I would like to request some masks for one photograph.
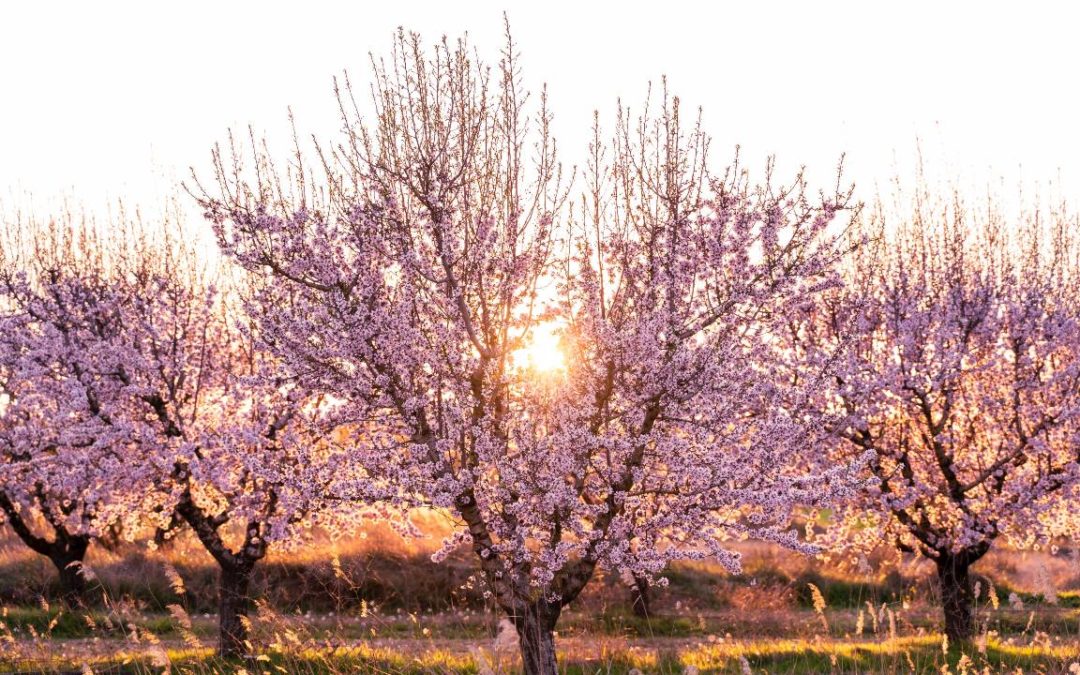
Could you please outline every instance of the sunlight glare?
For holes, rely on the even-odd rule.
[[[514,354],[514,362],[517,367],[544,373],[564,371],[566,367],[564,356],[560,343],[560,337],[557,333],[559,327],[553,323],[537,325],[530,333],[530,338],[526,346]]]

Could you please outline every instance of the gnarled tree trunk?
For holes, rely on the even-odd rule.
[[[220,569],[219,586],[219,642],[218,655],[224,657],[235,657],[244,655],[247,651],[248,631],[246,621],[249,604],[249,590],[253,565],[245,562],[237,565],[222,565]]]
[[[961,554],[955,555],[943,553],[935,560],[937,571],[945,622],[945,632],[950,642],[965,642],[971,639],[974,633],[973,610],[972,606],[974,600],[970,574],[971,561],[968,556]]]
[[[33,551],[48,558],[55,565],[59,575],[59,585],[62,600],[70,606],[85,604],[87,588],[86,580],[81,567],[91,539],[86,535],[70,534],[58,520],[46,518],[54,533],[53,541],[35,534],[13,502],[4,493],[0,493],[0,507],[10,527],[23,542]]]
[[[493,541],[470,489],[455,499],[459,514],[468,526],[473,548],[502,608],[517,630],[525,675],[557,675],[557,662],[554,638],[554,629],[563,607],[575,600],[593,575],[597,563],[595,558],[579,559],[568,564],[556,573],[550,587],[536,598],[528,581],[528,571],[523,567],[515,568],[508,574],[501,558],[493,550]]]
[[[248,522],[244,542],[238,551],[234,552],[227,546],[219,529],[229,520],[224,516],[209,516],[193,502],[189,492],[185,492],[176,507],[176,511],[194,530],[203,545],[219,565],[219,640],[218,655],[225,658],[245,655],[247,651],[248,633],[246,623],[249,601],[249,589],[253,569],[256,563],[265,556],[266,547],[262,524],[255,522]]]
[[[89,545],[89,538],[85,536],[69,536],[65,535],[57,537],[48,556],[58,571],[61,597],[66,605],[73,607],[85,604],[87,597],[87,581],[82,567],[86,552]]]
[[[541,599],[522,606],[510,616],[517,630],[525,675],[557,675],[557,664],[554,640],[554,629],[561,611],[561,605]]]

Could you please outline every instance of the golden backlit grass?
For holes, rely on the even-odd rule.
[[[734,620],[747,633],[763,618],[748,612],[693,617],[663,616],[634,625],[635,617],[601,619],[580,613],[567,616],[557,641],[562,672],[574,675],[653,673],[690,675],[694,673],[954,673],[1071,673],[1080,670],[1080,641],[1077,636],[1080,612],[1042,607],[1028,612],[1027,622],[1018,621],[1020,612],[1002,607],[982,619],[980,635],[973,644],[955,645],[922,625],[922,611],[896,606],[881,609],[888,621],[851,623],[851,610],[789,610],[783,614],[797,634],[800,626],[817,627],[804,637],[735,637],[720,630]],[[519,672],[515,635],[507,623],[501,629],[476,614],[417,615],[373,617],[362,631],[355,617],[339,618],[336,629],[327,630],[326,617],[286,616],[261,603],[252,618],[251,658],[231,661],[218,660],[207,645],[213,642],[212,624],[204,617],[193,619],[178,607],[164,625],[133,619],[125,625],[119,611],[104,619],[91,617],[97,627],[93,638],[62,639],[51,633],[60,625],[55,614],[44,629],[35,629],[31,610],[7,611],[0,626],[0,671],[55,673],[234,673],[238,675],[379,673],[386,674],[474,673],[481,675]],[[1039,621],[1053,632],[1036,629],[1035,613],[1043,615]]]
[[[6,537],[0,541],[0,672],[217,673],[479,673],[515,672],[517,661],[513,636],[497,638],[498,616],[471,579],[474,567],[466,554],[440,566],[428,558],[450,526],[444,515],[431,513],[419,517],[420,538],[403,537],[384,524],[374,523],[360,536],[334,542],[322,537],[311,544],[276,554],[261,567],[260,610],[252,616],[255,659],[223,663],[212,656],[216,568],[196,542],[185,537],[161,552],[124,546],[114,551],[94,548],[90,561],[109,600],[91,610],[67,610],[45,600],[55,574],[48,562]],[[745,558],[744,574],[732,576],[710,561],[682,562],[668,570],[669,587],[655,591],[655,615],[645,620],[629,615],[626,588],[613,576],[600,577],[560,620],[558,641],[563,672],[576,674],[643,673],[894,673],[924,672],[977,673],[1066,673],[1080,657],[1080,555],[1048,552],[995,551],[974,569],[982,580],[978,608],[979,642],[965,647],[941,644],[940,616],[925,562],[909,560],[890,566],[868,561],[875,572],[865,573],[796,556],[762,544],[739,544]],[[1048,586],[1056,590],[1057,607],[1045,604]],[[169,604],[183,613],[167,614]],[[388,589],[399,595],[377,597]]]
[[[945,644],[941,635],[889,638],[883,641],[789,640],[772,640],[701,646],[684,652],[680,656],[683,663],[697,668],[702,672],[730,672],[736,663],[741,670],[743,660],[756,672],[846,672],[857,673],[941,672],[946,667],[953,672],[982,672],[988,668],[993,672],[1011,672],[1018,667],[1024,672],[1064,672],[1071,660],[1080,660],[1080,648],[1074,645],[1013,645],[994,640],[962,648]]]
[[[932,635],[876,641],[794,640],[738,641],[678,645],[659,640],[615,647],[576,641],[560,650],[561,670],[567,674],[664,673],[921,673],[1071,673],[1080,667],[1080,648],[1076,645],[1018,645],[992,640],[983,646],[943,646],[942,636]],[[517,657],[472,644],[447,647],[421,643],[394,647],[371,645],[323,648],[281,644],[247,660],[224,661],[214,658],[209,649],[164,647],[121,650],[111,655],[74,658],[60,654],[16,662],[0,656],[0,668],[35,672],[184,673],[199,675],[214,673],[260,674],[289,673],[331,674],[360,673],[409,674],[432,673],[520,673]]]

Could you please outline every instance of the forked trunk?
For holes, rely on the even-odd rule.
[[[936,562],[945,622],[945,632],[950,642],[960,643],[970,640],[974,634],[972,606],[974,601],[970,575],[970,563],[962,556],[942,555]]]
[[[20,539],[33,551],[48,558],[58,570],[60,593],[63,601],[71,607],[85,604],[87,589],[86,579],[82,569],[82,564],[91,539],[84,534],[70,534],[60,522],[54,519],[49,520],[54,536],[52,541],[36,534],[24,520],[19,508],[11,501],[5,493],[0,492],[0,509],[9,526]],[[45,503],[45,497],[41,496],[41,502]]]
[[[541,600],[522,607],[517,616],[510,616],[517,629],[523,664],[524,675],[557,675],[557,663],[553,632],[561,610],[559,605]]]
[[[247,617],[249,602],[249,586],[254,566],[266,553],[263,525],[258,521],[249,522],[244,543],[239,552],[234,553],[226,546],[219,529],[228,519],[220,516],[211,517],[193,502],[189,490],[185,492],[176,507],[176,513],[192,526],[203,545],[218,563],[220,572],[219,579],[219,656],[228,658],[245,655],[249,649],[248,642]]]
[[[243,656],[247,651],[248,632],[246,623],[248,611],[250,581],[253,567],[249,565],[222,565],[220,570],[219,593],[219,656],[227,658]]]

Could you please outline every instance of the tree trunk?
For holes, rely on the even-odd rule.
[[[523,664],[524,675],[557,675],[557,663],[553,632],[561,610],[558,604],[541,600],[525,606],[516,616],[510,616],[517,629]]]
[[[936,561],[945,622],[945,632],[950,642],[960,643],[968,641],[974,636],[974,630],[972,607],[974,599],[969,570],[971,564],[964,556],[942,555]]]
[[[63,602],[70,607],[75,607],[86,605],[88,585],[82,568],[85,554],[89,545],[89,538],[84,536],[64,536],[59,536],[52,544],[48,557],[58,571],[60,596]]]
[[[242,656],[248,652],[248,633],[246,625],[249,602],[249,589],[252,571],[257,561],[264,557],[266,550],[265,536],[262,524],[258,521],[248,523],[244,542],[240,550],[234,554],[226,545],[218,529],[229,520],[224,515],[210,516],[193,502],[189,489],[185,491],[176,506],[176,513],[193,528],[200,541],[219,565],[219,642],[218,655],[226,658]]]
[[[68,607],[75,607],[85,604],[87,593],[87,584],[81,568],[82,559],[59,555],[50,559],[58,571],[59,581],[59,590],[61,599]]]
[[[632,609],[635,616],[642,618],[648,618],[650,615],[650,587],[647,579],[638,575],[634,575],[631,590]]]
[[[248,633],[246,623],[249,599],[248,595],[252,570],[252,565],[222,565],[220,569],[219,592],[219,642],[218,655],[226,658],[243,656],[247,651]]]
[[[17,506],[11,501],[5,493],[0,492],[0,510],[6,518],[8,524],[18,537],[33,551],[50,559],[58,571],[61,600],[72,607],[85,604],[87,587],[86,579],[82,573],[81,566],[90,542],[90,537],[80,534],[70,534],[58,520],[46,518],[53,529],[54,535],[52,542],[34,533],[23,517]],[[45,504],[45,497],[41,496],[40,502]]]

